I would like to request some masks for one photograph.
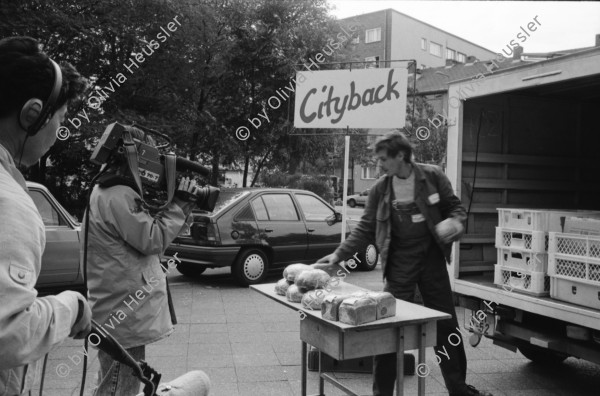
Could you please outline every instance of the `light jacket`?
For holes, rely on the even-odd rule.
[[[164,210],[153,217],[140,206],[140,195],[128,186],[117,185],[108,188],[94,187],[90,200],[87,270],[89,298],[93,318],[125,348],[130,348],[148,344],[168,336],[173,330],[168,304],[166,286],[166,278],[160,264],[159,254],[162,254],[181,230],[188,215],[177,204],[172,203]]]
[[[41,268],[41,260],[45,245],[45,228],[41,217],[34,203],[28,194],[25,180],[16,167],[10,153],[0,145],[0,396],[11,396],[25,394],[32,388],[39,359],[68,337],[78,313],[78,293],[70,291],[54,296],[37,298],[37,292],[34,288]]]
[[[452,243],[446,244],[441,241],[435,231],[435,225],[447,218],[453,217],[464,223],[466,219],[466,213],[459,199],[454,193],[450,182],[439,166],[412,163],[415,176],[415,202],[421,212],[426,219],[427,225],[437,244],[443,252],[447,262],[449,263]],[[367,243],[374,240],[379,250],[384,277],[391,239],[391,206],[392,176],[386,175],[379,179],[370,191],[365,209],[360,221],[351,234],[335,251],[336,255],[341,259],[349,258],[362,248]]]

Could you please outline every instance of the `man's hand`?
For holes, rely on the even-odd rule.
[[[334,265],[340,262],[339,257],[334,253],[333,253],[323,257],[317,261],[317,264],[313,264],[313,266],[320,264]],[[318,269],[320,268],[316,267],[314,268]]]
[[[175,192],[175,196],[173,202],[180,206],[186,214],[192,210],[196,203],[196,194],[198,190],[197,184],[195,179],[190,180],[189,176],[181,179],[178,187]]]
[[[454,218],[449,218],[441,222],[436,225],[436,232],[439,237],[443,242],[447,244],[452,242],[458,239],[462,235],[464,227],[461,222]]]
[[[337,272],[340,268],[340,267],[345,269],[345,267],[340,260],[338,256],[334,253],[331,254],[320,259],[315,263],[310,266],[315,269],[320,269],[326,272],[331,276],[336,276]]]
[[[69,336],[78,339],[83,339],[90,333],[91,329],[91,321],[92,315],[91,310],[88,303],[82,295],[78,295],[78,312],[77,317],[75,323],[71,329]]]

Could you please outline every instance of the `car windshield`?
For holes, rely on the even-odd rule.
[[[212,212],[214,215],[230,205],[237,200],[251,193],[247,191],[234,190],[222,188],[220,191],[219,196],[215,205],[214,209]]]

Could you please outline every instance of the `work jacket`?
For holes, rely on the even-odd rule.
[[[54,296],[37,298],[37,292],[34,287],[40,272],[42,255],[45,247],[45,228],[41,217],[33,201],[28,193],[24,178],[15,166],[13,159],[6,149],[0,145],[0,396],[11,396],[25,394],[32,388],[39,359],[67,338],[76,319],[78,311],[78,293],[70,291]]]
[[[450,263],[451,243],[447,244],[441,241],[435,231],[435,225],[447,218],[453,217],[463,223],[466,221],[466,213],[459,199],[454,193],[448,178],[438,166],[412,163],[415,179],[415,202],[425,219],[429,230],[442,251],[447,262]],[[364,245],[374,240],[379,250],[384,279],[391,239],[391,221],[390,217],[393,213],[391,207],[392,176],[386,175],[379,179],[369,193],[363,216],[348,238],[339,246],[335,253],[340,259],[346,259],[362,249]],[[454,239],[459,239],[459,235]]]
[[[90,303],[93,319],[109,333],[125,348],[130,348],[149,344],[169,335],[173,330],[168,304],[165,274],[160,264],[159,254],[163,253],[179,233],[184,225],[187,215],[177,204],[172,203],[164,210],[153,216],[141,206],[141,196],[130,187],[123,185],[117,185],[106,188],[95,186],[92,192],[90,203],[87,267],[87,277]]]

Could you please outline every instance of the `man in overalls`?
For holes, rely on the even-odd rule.
[[[440,365],[446,386],[451,396],[492,396],[486,392],[481,392],[466,383],[466,357],[458,326],[449,278],[445,263],[450,261],[451,244],[461,236],[466,214],[448,179],[439,167],[412,162],[412,146],[402,133],[391,133],[376,143],[375,152],[386,175],[380,178],[370,191],[364,213],[360,221],[346,241],[341,244],[334,253],[323,258],[318,262],[330,266],[350,257],[368,241],[375,239],[379,249],[385,283],[384,289],[399,299],[412,302],[417,284],[426,307],[450,314],[453,318],[437,322],[437,345],[434,349],[441,360]],[[396,353],[375,356],[373,396],[392,396],[396,379]],[[455,337],[460,337],[461,342],[457,344]]]

